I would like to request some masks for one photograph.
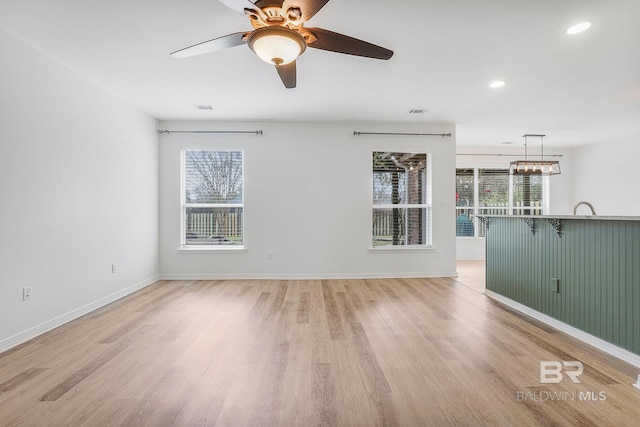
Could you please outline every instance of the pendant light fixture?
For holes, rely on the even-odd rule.
[[[558,161],[545,161],[544,157],[543,138],[547,135],[537,134],[526,134],[522,136],[525,138],[525,159],[511,162],[509,173],[513,175],[555,175],[561,173],[559,163]],[[539,137],[541,145],[541,153],[540,160],[529,160],[527,150],[527,139],[530,137]]]

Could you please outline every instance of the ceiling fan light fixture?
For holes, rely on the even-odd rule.
[[[303,24],[315,15],[330,0],[219,0],[226,6],[250,19],[253,30],[232,33],[193,45],[170,53],[171,57],[184,58],[217,51],[242,45],[246,45],[265,62],[275,66],[278,75],[287,89],[296,88],[297,65],[295,60],[309,47],[321,50],[360,57],[387,60],[393,56],[393,51],[359,39],[321,28],[304,28]]]
[[[297,32],[283,27],[274,26],[256,29],[250,34],[247,40],[249,47],[264,61],[272,65],[280,66],[288,64],[292,62],[306,50],[306,43],[303,37]]]

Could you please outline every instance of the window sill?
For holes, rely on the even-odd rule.
[[[379,253],[385,252],[389,253],[390,252],[413,252],[434,253],[438,250],[431,246],[384,246],[382,247],[369,247],[369,252],[381,252]]]
[[[247,251],[246,247],[242,246],[233,247],[225,246],[208,246],[204,245],[198,246],[188,246],[184,245],[177,248],[177,252],[190,253],[246,253]]]

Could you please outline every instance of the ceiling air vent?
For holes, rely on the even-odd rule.
[[[429,110],[427,109],[412,109],[408,112],[411,114],[423,114],[427,112]]]
[[[200,111],[209,111],[213,110],[213,107],[209,105],[193,105],[193,108]]]

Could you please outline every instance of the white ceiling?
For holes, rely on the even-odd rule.
[[[246,46],[185,59],[172,59],[168,53],[202,41],[251,28],[248,19],[215,0],[0,0],[0,26],[154,117],[164,119],[427,122],[456,123],[459,145],[496,145],[509,140],[520,145],[524,133],[546,133],[545,146],[568,146],[640,137],[640,0],[418,0],[398,1],[332,0],[305,25],[336,31],[389,48],[396,53],[388,62],[308,49],[298,60],[298,88],[286,90],[272,67],[258,59]],[[590,31],[569,37],[564,32],[570,25],[587,20],[593,23]],[[487,84],[500,78],[508,83],[501,89],[490,89]],[[193,104],[212,104],[214,111],[195,111]],[[410,109],[429,109],[425,115],[408,114]]]

